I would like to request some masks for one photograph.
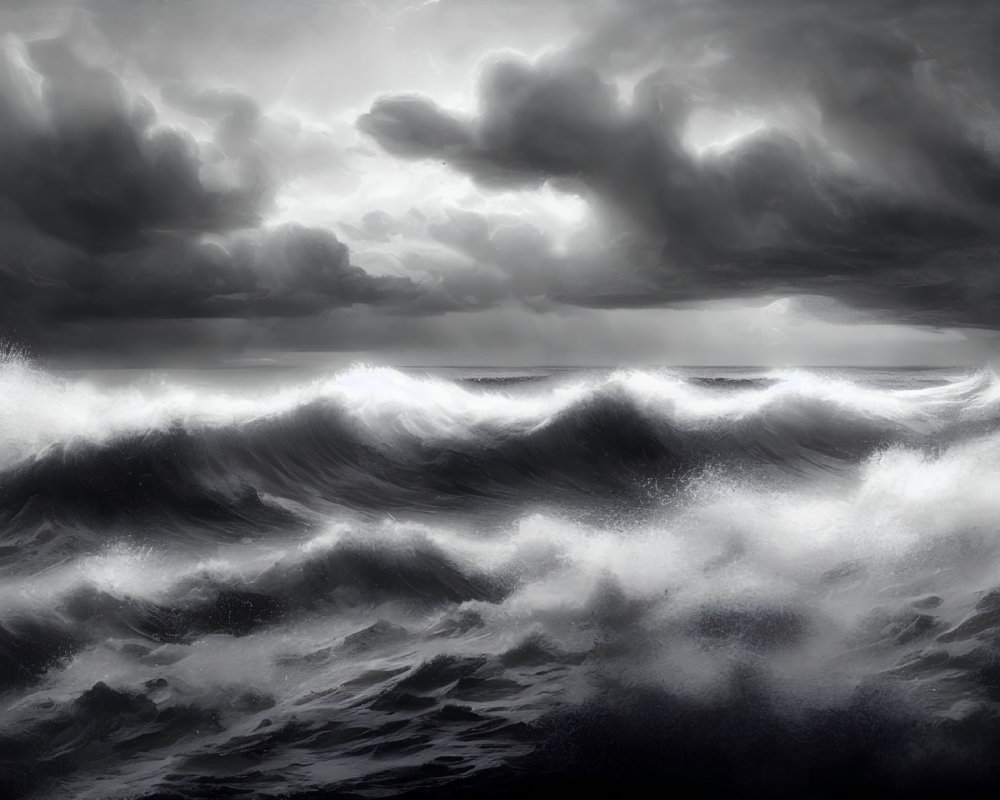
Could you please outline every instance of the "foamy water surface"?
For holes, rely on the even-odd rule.
[[[149,374],[111,384],[86,374],[57,374],[11,359],[0,368],[0,782],[7,797],[250,797],[505,796],[580,782],[606,787],[653,782],[665,789],[802,797],[872,789],[887,795],[986,792],[999,777],[992,754],[1000,740],[1000,385],[991,370],[659,370],[407,371],[361,366],[299,380],[277,370],[252,385]]]

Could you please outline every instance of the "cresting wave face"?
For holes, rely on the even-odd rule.
[[[0,368],[0,520],[5,538],[0,544],[0,782],[8,796],[150,797],[271,796],[499,796],[566,784],[658,780],[664,788],[795,797],[873,788],[888,794],[976,793],[1000,778],[990,754],[1000,741],[1000,385],[992,372],[892,371],[562,371],[519,382],[464,381],[362,366],[295,386],[238,391],[148,382],[110,389],[10,360]]]

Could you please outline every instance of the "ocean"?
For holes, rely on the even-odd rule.
[[[8,357],[0,366],[0,792],[3,798],[235,798],[528,797],[565,790],[740,797],[987,795],[1000,783],[1000,382],[989,368],[909,369],[642,368],[404,369],[358,365],[338,370],[57,371]]]

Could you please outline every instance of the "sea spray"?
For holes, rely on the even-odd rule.
[[[1000,442],[997,381],[990,371],[559,371],[512,383],[363,367],[287,385],[193,387],[170,377],[111,387],[87,375],[58,375],[9,359],[0,372],[5,391],[0,433],[9,445],[0,487],[3,585],[0,589],[0,778],[9,797],[65,791],[88,797],[204,797],[223,792],[296,797],[406,792],[433,797],[528,792],[568,778],[609,787],[630,780],[749,796],[842,793],[863,785],[898,794],[979,791],[997,778],[989,752],[1000,739],[997,635],[1000,630]]]

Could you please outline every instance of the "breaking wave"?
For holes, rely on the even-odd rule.
[[[117,388],[8,360],[0,370],[0,575],[0,784],[6,796],[150,797],[502,797],[562,787],[619,788],[655,780],[666,789],[737,796],[832,796],[865,789],[889,796],[985,795],[1000,777],[993,754],[1000,739],[1000,385],[991,371],[555,371],[523,380],[463,380],[366,366],[294,385],[239,390],[148,378]]]
[[[8,368],[0,426],[6,445],[5,479],[0,494],[0,519],[15,525],[49,519],[89,524],[154,519],[256,527],[278,524],[304,505],[369,510],[418,509],[433,511],[491,504],[522,507],[527,503],[612,508],[623,503],[659,505],[667,489],[688,475],[709,469],[770,470],[799,473],[813,469],[841,470],[888,446],[934,448],[995,428],[1000,392],[992,372],[982,371],[945,386],[887,391],[800,372],[778,373],[753,386],[738,381],[710,387],[667,374],[634,371],[542,384],[517,393],[465,388],[440,379],[413,377],[393,370],[359,367],[328,379],[249,397],[171,387],[110,391],[54,379],[19,365]]]

